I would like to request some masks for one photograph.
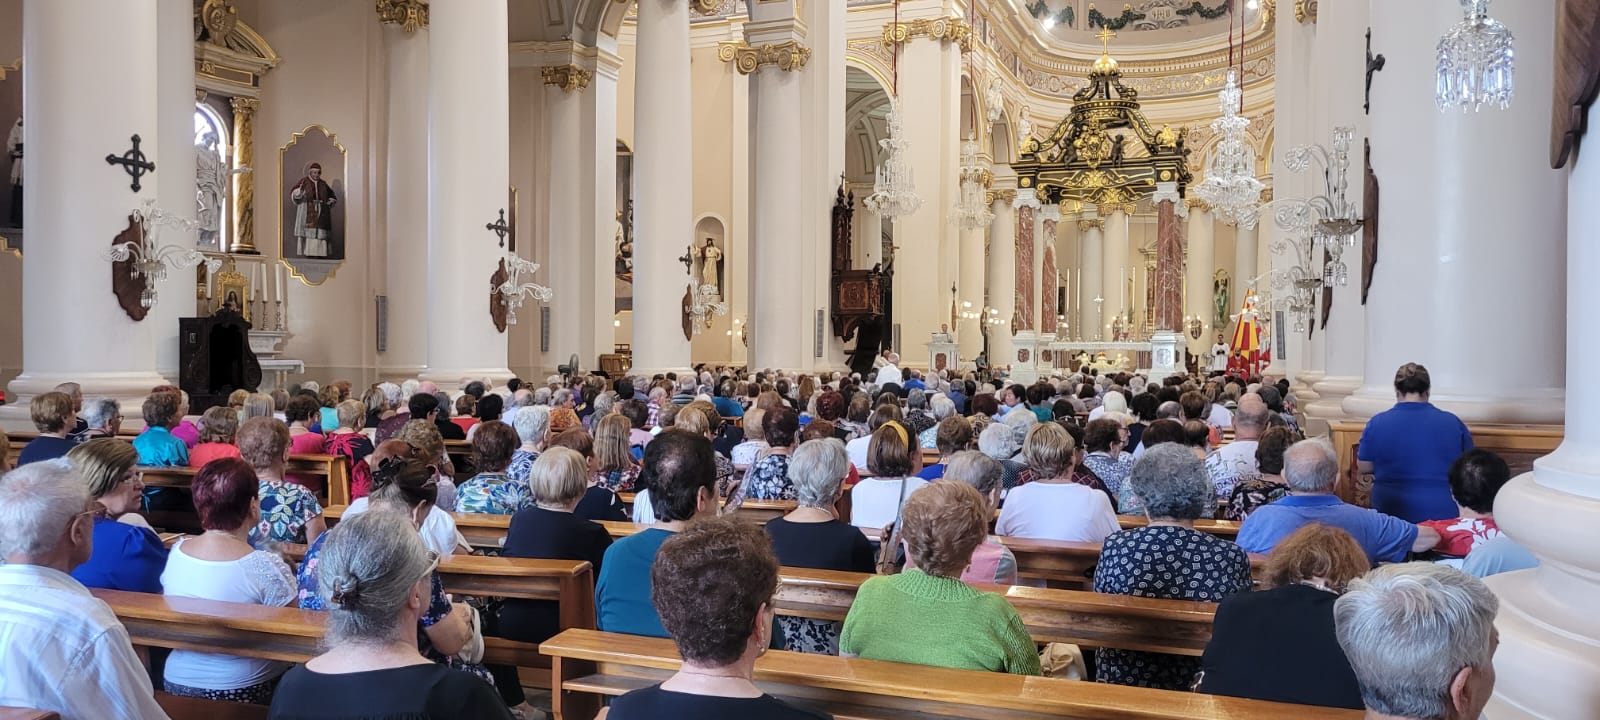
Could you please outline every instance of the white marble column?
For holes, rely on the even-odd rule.
[[[1536,461],[1533,472],[1516,478],[1496,496],[1494,517],[1502,530],[1539,557],[1539,569],[1494,576],[1486,580],[1501,601],[1497,622],[1500,644],[1494,661],[1498,677],[1487,715],[1495,720],[1593,718],[1600,705],[1600,623],[1593,610],[1600,605],[1600,542],[1600,399],[1586,367],[1600,350],[1600,326],[1593,311],[1600,303],[1600,285],[1593,280],[1600,267],[1600,227],[1593,223],[1589,207],[1577,201],[1566,212],[1566,374],[1573,401],[1566,404],[1564,441],[1554,453]],[[1577,155],[1563,191],[1573,199],[1600,197],[1600,154]],[[1587,140],[1592,143],[1600,126],[1600,105],[1590,105]],[[1517,101],[1548,102],[1548,92],[1526,96],[1520,71]],[[1547,28],[1531,28],[1518,41],[1550,41]]]
[[[1560,423],[1563,416],[1563,348],[1565,320],[1561,282],[1552,281],[1552,269],[1563,267],[1567,217],[1564,178],[1547,167],[1549,138],[1540,129],[1550,126],[1553,56],[1550,52],[1519,52],[1516,97],[1509,110],[1486,109],[1479,113],[1439,112],[1431,92],[1416,91],[1433,85],[1437,38],[1415,28],[1447,27],[1460,20],[1459,8],[1446,3],[1386,3],[1373,5],[1373,47],[1383,50],[1389,63],[1372,88],[1371,138],[1374,169],[1383,184],[1378,258],[1369,299],[1364,385],[1342,405],[1347,413],[1366,418],[1393,405],[1392,377],[1397,367],[1410,361],[1424,364],[1432,375],[1432,401],[1469,422]],[[1553,43],[1555,0],[1495,4],[1494,16],[1517,32],[1521,48],[1550,48]],[[1510,370],[1517,382],[1494,382]],[[1352,149],[1358,168],[1361,148]]]
[[[985,249],[987,228],[961,229],[961,250],[958,271],[957,316],[955,326],[961,358],[964,362],[976,357],[982,349],[981,319],[963,319],[960,315],[964,313],[978,313],[982,310],[985,294]]]
[[[1185,327],[1180,330],[1188,340],[1189,352],[1201,358],[1203,366],[1210,362],[1209,351],[1221,329],[1215,328],[1214,277],[1216,266],[1214,216],[1207,205],[1195,198],[1188,198],[1186,263]],[[1203,326],[1199,339],[1189,337],[1187,324],[1190,317],[1199,317]]]
[[[194,121],[196,111],[193,4],[188,0],[158,0],[158,72],[157,85],[158,147],[162,152],[154,184],[160,208],[173,215],[192,222],[198,215],[195,168],[197,164]],[[154,327],[158,373],[176,381],[179,376],[178,318],[198,315],[194,271],[170,272],[168,280],[160,285],[159,293],[164,300],[153,307],[145,322]],[[162,232],[163,242],[193,248],[198,240],[198,230],[181,233],[174,228]]]
[[[464,377],[488,377],[498,383],[510,378],[506,336],[496,330],[488,310],[488,282],[504,253],[495,235],[484,228],[506,207],[509,184],[509,85],[507,8],[502,2],[433,3],[429,33],[428,158],[427,369],[423,377],[451,389]],[[535,314],[538,301],[529,300],[521,312]]]
[[[1101,294],[1105,299],[1101,324],[1103,336],[1108,342],[1112,339],[1112,331],[1105,326],[1114,324],[1116,318],[1123,315],[1132,300],[1128,297],[1129,239],[1129,208],[1118,205],[1101,205],[1100,210],[1101,217],[1105,221],[1104,246],[1102,257],[1102,281]]]
[[[423,371],[427,362],[428,326],[418,320],[427,316],[427,294],[421,290],[428,286],[429,269],[426,263],[417,261],[428,253],[429,206],[428,175],[429,30],[424,26],[409,33],[398,23],[384,23],[382,33],[386,52],[387,116],[385,194],[385,245],[386,260],[384,290],[388,305],[387,350],[378,356],[380,376],[388,378],[414,377]]]
[[[811,51],[804,46],[804,27],[795,17],[796,8],[790,1],[751,6],[751,23],[745,27],[746,46],[738,50],[735,65],[739,72],[749,75],[751,85],[752,149],[752,250],[750,363],[757,368],[798,368],[811,363],[812,313],[802,294],[810,275],[803,260],[805,206],[791,191],[800,179],[803,156],[801,79]]]
[[[612,352],[614,334],[611,320],[614,312],[615,168],[615,106],[616,70],[611,53],[597,53],[593,48],[576,47],[559,55],[562,62],[541,67],[546,114],[545,151],[550,162],[546,226],[550,246],[543,281],[556,293],[550,303],[550,357],[564,364],[571,354],[577,354],[582,368],[598,367],[599,355]]]
[[[24,63],[24,145],[28,154],[24,213],[28,227],[22,277],[23,371],[7,388],[16,401],[0,410],[8,429],[31,430],[27,407],[32,397],[68,380],[81,383],[85,396],[111,396],[132,405],[165,380],[157,372],[157,340],[164,332],[149,319],[135,323],[121,309],[111,290],[111,262],[104,257],[114,236],[128,227],[128,214],[157,196],[160,174],[143,176],[141,193],[131,191],[129,174],[105,161],[107,153],[120,155],[131,147],[130,135],[141,135],[141,149],[162,173],[181,173],[192,185],[195,174],[192,151],[189,166],[168,165],[162,154],[158,124],[158,28],[156,0],[101,3],[89,12],[82,5],[54,0],[27,0],[23,8]],[[158,296],[161,304],[193,303],[193,292],[174,288]],[[173,232],[161,242],[182,244]],[[177,271],[170,275],[191,278],[193,271]]]
[[[678,258],[690,247],[693,237],[693,190],[689,26],[688,0],[643,0],[638,4],[634,115],[634,307],[632,321],[633,372],[647,375],[671,371],[686,371],[690,366],[689,343],[683,333],[683,300],[692,282]]]
[[[1258,265],[1260,253],[1258,225],[1249,227],[1235,227],[1235,247],[1233,287],[1229,295],[1242,300],[1244,291],[1252,287],[1265,291],[1267,283],[1257,283],[1256,278],[1260,271]],[[1230,308],[1230,314],[1238,309]],[[1239,305],[1230,297],[1230,302]]]
[[[1017,194],[1014,175],[1008,173],[997,177],[993,203],[991,207],[994,217],[990,226],[990,240],[988,244],[988,290],[985,299],[987,306],[996,310],[997,323],[983,326],[988,340],[988,359],[992,365],[1007,365],[1012,355],[1011,329],[1014,313],[1016,286],[1015,270],[1017,257],[1015,236],[1016,220],[1015,202]]]
[[[1104,251],[1105,219],[1093,210],[1086,210],[1079,221],[1080,241],[1080,258],[1076,279],[1081,288],[1075,291],[1080,299],[1077,337],[1083,341],[1090,342],[1109,338],[1104,329],[1108,318],[1103,303],[1094,302],[1097,298],[1102,300],[1105,287],[1102,276],[1102,270]]]

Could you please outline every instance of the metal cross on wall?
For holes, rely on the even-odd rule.
[[[1372,33],[1370,27],[1366,33],[1366,59],[1364,113],[1370,114],[1370,92],[1374,74],[1384,69],[1386,62],[1385,56],[1381,54],[1374,55],[1371,48],[1371,41]]]
[[[499,239],[499,247],[504,248],[507,235],[511,232],[511,228],[506,221],[506,210],[502,208],[498,214],[499,216],[497,222],[485,224],[485,228],[495,233]]]
[[[135,133],[131,138],[132,148],[120,156],[113,154],[108,154],[105,159],[108,164],[115,165],[122,165],[124,170],[132,177],[131,188],[133,192],[138,193],[141,189],[141,176],[146,173],[153,173],[156,167],[155,163],[147,158],[146,154],[140,149],[141,137]]]

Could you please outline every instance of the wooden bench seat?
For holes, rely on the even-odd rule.
[[[95,589],[90,592],[109,605],[126,628],[134,645],[203,651],[272,660],[302,663],[319,654],[326,616],[324,612],[119,591]],[[540,654],[538,645],[490,637],[485,639],[485,662],[530,668],[548,668],[550,660]]]
[[[775,518],[780,517],[796,509],[798,502],[791,500],[766,500],[746,499],[736,511],[737,517],[754,523],[761,524]],[[636,493],[617,493],[619,498],[630,515],[636,498]]]
[[[59,720],[59,715],[55,712],[13,707],[0,707],[0,720]]]
[[[187,697],[174,695],[158,690],[155,694],[156,701],[168,715],[171,720],[266,720],[269,716],[269,706]]]
[[[767,693],[844,718],[894,719],[940,717],[1000,719],[1077,718],[1084,720],[1168,720],[1178,718],[1201,720],[1359,720],[1361,711],[1329,709],[1133,687],[776,651],[771,651],[756,660],[755,680]],[[561,720],[589,720],[597,715],[602,699],[662,681],[681,663],[671,640],[618,635],[584,630],[569,630],[544,643],[542,650],[553,658],[553,709]]]
[[[324,478],[327,491],[327,505],[348,505],[351,482],[349,459],[341,455],[305,454],[291,455],[285,468],[287,472]],[[137,470],[143,474],[143,481],[147,486],[173,488],[188,491],[199,469],[188,467],[171,467],[137,466]],[[180,532],[200,532],[198,515],[190,508],[181,510],[151,511],[143,513],[153,527]]]

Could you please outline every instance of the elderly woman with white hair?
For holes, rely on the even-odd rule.
[[[1430,563],[1409,563],[1381,567],[1351,582],[1349,590],[1334,603],[1334,622],[1338,641],[1355,673],[1368,716],[1400,720],[1471,720],[1480,717],[1493,692],[1496,676],[1492,660],[1499,642],[1494,622],[1498,611],[1498,597],[1481,581],[1451,567]]]
[[[1194,529],[1194,524],[1216,500],[1202,461],[1181,445],[1166,443],[1151,447],[1135,465],[1128,480],[1134,493],[1142,500],[1149,521],[1147,526],[1113,533],[1105,539],[1094,581],[1094,591],[1111,594],[1216,603],[1235,593],[1250,591],[1252,583],[1248,556],[1237,545]],[[1098,680],[1108,683],[1173,690],[1189,690],[1201,666],[1199,658],[1109,648],[1099,651]]]
[[[1022,473],[1027,468],[1023,463],[1013,459],[1022,444],[1017,442],[1011,428],[1003,423],[991,422],[978,434],[978,448],[980,452],[998,461],[1002,467],[1002,490],[1007,491],[1016,486]]]
[[[918,432],[918,443],[921,449],[937,449],[937,424],[948,418],[957,415],[956,403],[942,393],[933,395],[929,403],[934,424]],[[909,414],[906,420],[910,421]],[[914,394],[919,391],[913,391]]]
[[[807,441],[794,450],[786,473],[797,494],[797,508],[785,516],[771,520],[765,526],[775,552],[782,566],[864,573],[872,573],[875,568],[873,548],[864,535],[855,527],[837,517],[835,505],[844,492],[843,483],[850,473],[850,464],[843,444],[834,438]],[[837,655],[839,626],[836,622],[784,616],[778,619],[788,650]]]
[[[1105,393],[1100,406],[1095,408],[1088,413],[1088,420],[1092,422],[1108,413],[1120,413],[1127,414],[1129,410],[1128,399],[1121,390],[1110,390]]]
[[[532,466],[545,447],[550,434],[550,408],[542,406],[530,406],[522,409],[515,417],[511,423],[522,444],[513,452],[512,460],[506,471],[509,478],[515,482],[525,486],[528,482],[529,474]]]

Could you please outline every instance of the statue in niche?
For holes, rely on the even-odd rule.
[[[724,252],[717,248],[713,238],[706,238],[704,246],[699,253],[701,262],[702,287],[712,287],[711,296],[717,298],[722,296],[720,278],[721,260]]]
[[[1226,270],[1218,270],[1214,276],[1214,322],[1216,327],[1224,327],[1229,323],[1231,306],[1230,287],[1230,279]]]
[[[199,223],[199,238],[202,245],[221,247],[222,230],[221,226],[223,210],[227,202],[232,176],[252,171],[246,167],[231,169],[227,167],[218,148],[219,138],[215,132],[207,132],[196,146],[197,172],[197,216]]]

